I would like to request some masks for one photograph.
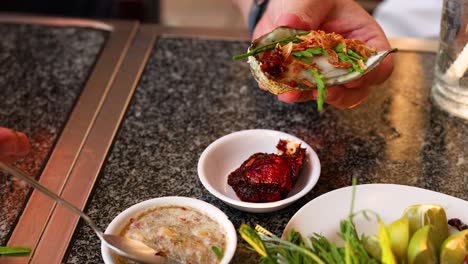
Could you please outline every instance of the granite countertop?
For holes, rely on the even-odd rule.
[[[32,144],[31,154],[15,164],[30,175],[37,177],[45,164],[52,149],[79,95],[107,38],[107,32],[85,28],[65,27],[50,27],[38,25],[14,24],[0,24],[0,35],[2,39],[0,43],[0,126],[12,128],[26,133]],[[29,187],[24,183],[0,172],[0,229],[0,245],[5,245],[19,215],[28,197]]]
[[[292,215],[307,202],[321,194],[351,184],[351,176],[358,176],[358,183],[394,183],[422,187],[468,200],[468,121],[449,116],[435,107],[428,98],[432,80],[435,55],[428,53],[400,52],[395,55],[395,71],[389,80],[374,88],[368,100],[354,109],[341,110],[327,107],[319,114],[314,102],[291,104],[279,102],[276,97],[257,88],[245,61],[232,61],[230,56],[244,51],[249,43],[243,42],[164,37],[159,39],[151,55],[106,162],[85,210],[103,230],[119,212],[138,202],[155,197],[174,195],[194,197],[211,203],[225,212],[237,228],[241,223],[260,224],[279,235]],[[289,207],[273,213],[259,214],[241,212],[224,204],[205,190],[197,177],[197,162],[202,151],[214,140],[232,132],[252,128],[275,129],[295,135],[309,143],[316,150],[322,165],[321,176],[315,188],[307,195]],[[101,263],[100,242],[88,226],[80,222],[63,263]],[[240,240],[233,263],[256,263],[256,255],[245,249],[245,243]]]

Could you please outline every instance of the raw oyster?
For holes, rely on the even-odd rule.
[[[274,94],[279,94],[295,90],[319,90],[318,107],[321,111],[327,87],[346,83],[358,78],[372,70],[389,54],[396,51],[396,49],[378,52],[361,41],[352,39],[346,39],[335,33],[326,33],[322,31],[306,31],[285,27],[279,27],[253,41],[247,53],[235,56],[235,59],[248,57],[248,62],[254,77],[261,86]]]

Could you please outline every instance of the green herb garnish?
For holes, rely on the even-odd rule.
[[[312,53],[306,50],[301,50],[303,51],[298,51],[298,54],[299,52],[302,56],[311,58],[312,57],[314,56]]]
[[[309,32],[303,32],[280,40],[274,41],[271,43],[257,47],[246,53],[236,55],[232,57],[235,60],[249,57],[254,55],[265,51],[274,49],[278,43],[282,44],[286,44],[290,42],[297,43],[301,42],[303,41],[296,37],[309,34]]]
[[[305,247],[302,247],[289,241],[283,240],[267,231],[261,226],[257,225],[255,230],[248,225],[242,224],[239,230],[239,232],[244,240],[248,242],[251,247],[261,255],[260,263],[270,264],[283,263],[294,263],[302,263],[293,261],[301,255],[301,258],[312,259],[316,262],[308,262],[313,263],[326,264],[320,258],[320,257],[309,250]],[[292,259],[288,258],[289,255]]]
[[[360,61],[366,62],[366,59],[364,58],[354,51],[350,49],[346,49],[346,45],[344,43],[340,43],[336,45],[334,49],[337,53],[340,62],[347,62],[352,64],[352,68],[349,68],[349,72],[356,71],[360,73],[363,73],[363,71],[357,62],[357,61],[362,60]]]
[[[18,246],[16,247],[0,247],[0,257],[1,255],[8,256],[26,256],[30,254],[31,252],[31,248],[29,247],[22,247]]]
[[[308,69],[308,70],[312,75],[316,82],[317,90],[318,91],[317,98],[317,107],[318,111],[322,111],[323,110],[323,106],[326,95],[326,89],[324,80],[324,76],[317,72],[316,70],[312,69]]]
[[[295,57],[308,57],[310,58],[314,56],[315,55],[320,55],[323,53],[323,49],[319,47],[313,47],[315,48],[310,48],[305,50],[292,52],[291,54]]]
[[[347,55],[349,55],[349,58],[356,60],[363,60],[364,62],[367,60],[352,50],[347,50]]]
[[[211,249],[219,260],[221,260],[222,259],[224,255],[222,251],[217,247],[216,246],[212,246]]]
[[[239,232],[242,238],[253,247],[253,249],[263,257],[265,257],[269,256],[269,254],[262,240],[259,236],[256,231],[249,226],[245,224],[242,224],[239,229]]]
[[[360,73],[362,73],[364,72],[355,60],[351,59],[347,54],[342,53],[338,53],[338,57],[341,63],[342,62],[347,62],[352,64],[352,67],[348,69],[351,71],[356,71]]]
[[[336,244],[328,241],[323,235],[315,234],[310,238],[311,246],[307,244],[305,239],[296,230],[289,230],[287,241],[271,234],[266,234],[262,232],[257,232],[249,226],[243,225],[239,231],[242,237],[250,237],[246,240],[261,256],[261,263],[317,263],[321,264],[332,263],[355,264],[365,263],[376,264],[380,262],[368,254],[358,236],[353,222],[349,220],[343,220],[340,225],[341,227],[340,235],[346,243],[345,247],[338,247]],[[264,251],[257,251],[262,246],[266,247]],[[260,241],[261,245],[251,242]],[[261,253],[269,252],[266,255]]]
[[[312,62],[311,58],[305,57],[295,57],[295,59],[302,61],[307,64],[312,64]]]
[[[339,53],[343,53],[346,47],[347,46],[343,43],[340,43],[336,45],[334,49],[335,51]]]
[[[307,49],[307,51],[315,55],[319,55],[323,54],[324,50],[322,48],[318,47],[313,47],[315,48],[311,48]]]
[[[323,236],[319,234],[314,234],[310,239],[309,243],[302,237],[300,233],[294,230],[290,230],[287,235],[287,240],[284,240],[272,234],[267,230],[257,225],[255,230],[247,225],[242,225],[239,231],[241,235],[262,257],[259,263],[297,263],[310,264],[314,263],[323,264],[329,263],[344,264],[374,264],[381,263],[366,252],[362,241],[359,237],[352,219],[357,214],[353,212],[354,208],[356,179],[353,177],[353,187],[350,213],[347,219],[340,222],[340,231],[338,234],[345,242],[345,247],[340,247]],[[365,215],[364,210],[360,212]]]

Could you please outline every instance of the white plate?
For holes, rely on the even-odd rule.
[[[356,186],[355,208],[354,212],[364,209],[369,209],[377,213],[386,225],[400,218],[405,208],[411,205],[418,204],[437,204],[444,207],[448,219],[453,218],[458,218],[465,222],[468,222],[468,202],[458,198],[432,191],[415,187],[391,184],[365,184]],[[303,236],[308,237],[314,233],[318,233],[323,235],[331,241],[338,243],[342,242],[338,236],[340,220],[345,219],[349,214],[351,204],[352,186],[331,191],[316,198],[305,205],[293,216],[287,225],[283,233],[283,238],[288,231],[293,228],[301,233]],[[353,219],[359,234],[377,234],[377,224],[375,220],[369,221],[361,215]]]
[[[240,210],[257,213],[271,212],[286,207],[308,193],[316,184],[320,175],[320,162],[318,157],[314,150],[304,141],[292,135],[278,131],[262,129],[254,129],[235,132],[222,137],[210,144],[203,152],[200,157],[198,164],[198,173],[200,181],[209,192],[229,205]],[[267,153],[277,153],[276,147],[280,139],[285,139],[296,143],[300,143],[302,148],[306,148],[306,158],[300,175],[292,190],[286,198],[275,202],[259,203],[245,202],[240,200],[237,196],[232,187],[228,185],[228,175],[237,168],[254,153],[262,152]]]

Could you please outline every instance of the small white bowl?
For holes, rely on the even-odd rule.
[[[222,137],[210,144],[203,152],[200,157],[198,164],[198,173],[200,180],[204,186],[209,192],[229,205],[240,210],[255,213],[262,213],[275,211],[285,207],[307,194],[317,183],[320,173],[320,162],[316,153],[306,142],[292,135],[278,131],[261,129],[239,131]],[[276,147],[280,139],[285,139],[293,142],[300,143],[302,148],[306,148],[306,159],[300,175],[292,190],[286,198],[276,202],[260,203],[244,202],[239,199],[233,189],[227,184],[228,175],[236,169],[253,154],[258,152],[271,153],[277,153]]]
[[[216,207],[204,201],[188,197],[174,196],[168,196],[166,197],[160,197],[144,201],[134,205],[120,213],[117,217],[114,218],[105,231],[106,234],[120,234],[121,230],[129,223],[129,219],[138,215],[146,210],[160,206],[166,206],[170,205],[190,207],[208,216],[219,223],[221,227],[225,230],[226,240],[226,249],[223,258],[219,264],[228,264],[234,255],[237,245],[237,238],[236,231],[232,223],[222,211]],[[115,255],[105,244],[101,243],[101,252],[105,264],[116,264]]]

